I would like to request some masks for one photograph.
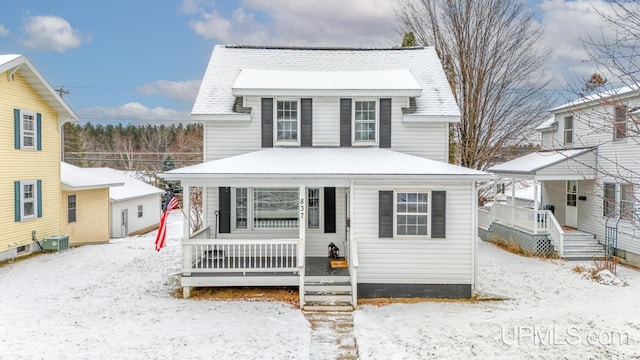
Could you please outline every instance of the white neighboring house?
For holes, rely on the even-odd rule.
[[[109,189],[109,196],[111,204],[111,237],[116,238],[125,237],[131,234],[138,234],[153,230],[158,227],[161,211],[161,196],[165,191],[139,180],[133,178],[117,170],[109,168],[88,168],[86,169],[97,174],[125,183],[119,187],[113,187]]]
[[[542,150],[490,168],[497,175],[510,178],[539,180],[542,185],[541,193],[542,211],[527,210],[517,207],[503,207],[493,209],[493,218],[495,222],[532,233],[548,235],[555,251],[566,258],[578,258],[604,255],[604,251],[636,266],[640,265],[640,211],[638,204],[638,189],[640,185],[640,164],[637,159],[640,152],[639,134],[640,116],[640,92],[627,87],[585,97],[551,109],[553,116],[538,127],[542,141]]]
[[[379,49],[215,46],[192,112],[192,119],[204,123],[205,163],[162,173],[163,178],[181,181],[185,193],[195,186],[204,188],[205,230],[190,235],[188,218],[184,222],[182,286],[187,297],[191,286],[299,286],[301,306],[307,309],[329,305],[353,308],[361,297],[470,297],[475,282],[476,182],[492,179],[488,173],[447,164],[449,145],[449,125],[461,117],[434,47]],[[349,267],[333,269],[328,258],[329,244],[336,244]],[[182,208],[190,208],[187,196]]]

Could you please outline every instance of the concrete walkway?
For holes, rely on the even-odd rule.
[[[353,314],[346,312],[305,312],[305,315],[311,326],[311,339],[309,359],[313,360],[320,359],[324,360],[327,359],[357,359],[357,344],[353,332]]]

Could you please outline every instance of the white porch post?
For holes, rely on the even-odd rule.
[[[190,235],[190,215],[189,217],[190,211],[190,186],[183,186],[183,201],[182,208],[184,217],[183,226],[183,239],[189,239]]]
[[[511,227],[514,227],[514,220],[515,214],[514,210],[515,202],[515,186],[516,186],[514,177],[512,177],[511,180],[511,223]]]
[[[299,237],[297,257],[299,272],[299,296],[300,308],[304,308],[304,296],[305,290],[304,286],[305,282],[305,246],[306,224],[306,187],[302,185],[299,188],[299,225],[298,223],[299,231]]]
[[[535,211],[539,210],[538,192],[537,185],[535,178],[533,179],[534,193],[534,209]]]

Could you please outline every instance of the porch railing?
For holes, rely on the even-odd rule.
[[[549,218],[547,210],[538,210],[502,204],[497,203],[493,205],[493,219],[502,223],[536,234],[548,234],[550,230],[549,227]]]
[[[193,273],[266,272],[298,272],[298,239],[251,240],[221,239],[189,239],[182,242],[183,273]]]
[[[549,210],[545,210],[548,214],[547,218],[550,219],[549,234],[550,239],[556,251],[560,257],[564,257],[564,237],[565,233],[562,227],[558,222],[553,213]]]

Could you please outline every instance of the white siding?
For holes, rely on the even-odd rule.
[[[564,225],[565,221],[565,209],[566,187],[566,181],[542,181],[542,199],[541,197],[542,206],[548,205],[552,205],[555,207],[554,212],[555,216],[558,221],[560,225]]]
[[[551,130],[549,131],[545,131],[541,133],[541,147],[544,151],[545,150],[553,149],[558,147],[556,142],[555,141],[555,140],[558,135],[558,133],[556,129],[555,131]]]
[[[595,154],[591,152],[584,153],[586,154],[579,155],[574,158],[567,159],[560,162],[537,171],[536,175],[540,180],[549,179],[558,179],[577,180],[587,178],[594,178],[596,175],[596,158]]]
[[[429,284],[472,284],[472,259],[474,232],[472,217],[472,202],[474,198],[471,183],[418,183],[398,185],[369,185],[356,183],[355,190],[354,219],[352,219],[353,235],[358,241],[359,256],[358,283],[406,283]],[[404,239],[378,238],[378,190],[397,190],[406,189],[446,191],[446,239]]]
[[[121,232],[121,211],[128,208],[128,232],[130,233],[158,224],[159,222],[161,210],[160,195],[157,194],[143,197],[115,202],[111,202],[111,237],[124,237],[128,235]],[[143,205],[143,217],[138,218],[138,206]]]
[[[345,242],[346,236],[346,215],[345,188],[336,188],[336,233],[324,233],[322,224],[320,230],[307,230],[305,248],[306,252],[306,256],[314,257],[319,256],[324,257],[328,255],[328,246],[331,241],[340,248],[341,254],[345,254],[346,246]],[[233,223],[231,233],[217,234],[218,239],[297,239],[299,234],[297,228],[289,230],[233,230]],[[208,216],[207,215],[209,230],[207,237],[214,238],[216,221],[214,212],[218,209],[218,187],[210,187],[207,192]],[[321,213],[325,212],[322,204],[321,206]]]
[[[205,161],[209,161],[259,150],[261,149],[261,98],[253,97],[246,97],[245,106],[252,108],[251,121],[211,121],[205,122]],[[427,122],[419,123],[403,122],[402,108],[407,106],[407,97],[392,98],[392,149],[401,152],[440,161],[447,162],[448,158],[448,123],[442,122]],[[340,145],[340,97],[320,97],[313,99],[313,146],[324,147],[336,147]]]

